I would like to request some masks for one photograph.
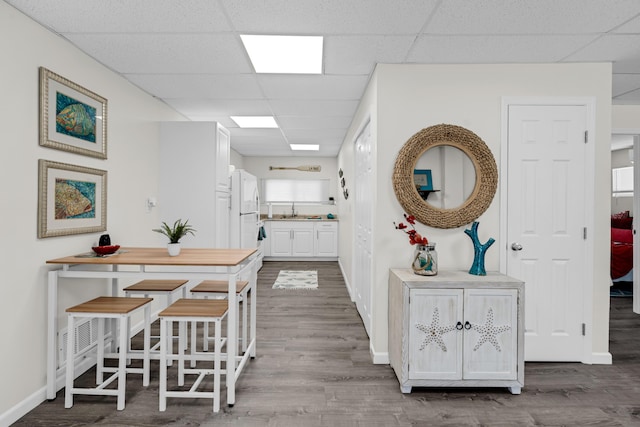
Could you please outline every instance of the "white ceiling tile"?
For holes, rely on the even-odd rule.
[[[125,74],[126,78],[141,88],[162,98],[180,98],[185,99],[189,98],[202,99],[249,99],[258,100],[263,98],[261,90],[256,79],[253,74],[163,74]]]
[[[268,98],[279,99],[308,99],[331,100],[359,100],[363,93],[369,78],[368,76],[316,76],[294,75],[285,76],[281,75],[262,75],[258,77],[265,94]]]
[[[640,71],[640,34],[630,35],[611,34],[601,37],[576,53],[566,58],[569,61],[609,61],[613,62],[613,71],[616,73],[632,73]]]
[[[194,74],[203,73],[251,73],[252,69],[238,38],[232,35],[221,34],[64,34],[70,41],[102,63],[107,64],[118,73],[159,73],[163,74],[180,73]]]
[[[285,100],[277,99],[270,101],[274,114],[283,115],[293,115],[295,114],[308,116],[312,115],[317,116],[330,116],[334,115],[345,116],[353,116],[359,104],[359,100],[321,100],[311,99]]]
[[[614,97],[622,95],[635,90],[640,89],[640,73],[638,74],[613,74],[612,83],[612,94]]]
[[[284,0],[257,1],[252,0],[220,0],[227,12],[235,29],[241,32],[257,34],[374,34],[405,34],[417,32],[424,24],[439,0],[299,0],[294,1]]]
[[[335,128],[331,129],[315,129],[311,132],[307,129],[287,129],[286,132],[287,138],[292,141],[295,140],[299,141],[309,137],[310,133],[312,133],[313,137],[317,140],[323,142],[336,141],[339,143],[341,143],[346,133],[346,129],[338,129]]]
[[[613,104],[623,104],[640,105],[640,89],[639,89],[613,98]]]
[[[165,102],[174,108],[187,114],[205,114],[219,115],[224,114],[228,116],[235,115],[266,115],[270,110],[269,103],[265,100],[232,100],[193,98],[185,98],[171,99],[165,99]]]
[[[402,63],[415,39],[414,35],[402,36],[330,36],[325,39],[325,74],[354,74],[367,75],[371,73],[377,63]]]
[[[631,19],[627,22],[614,30],[613,33],[626,34],[633,33],[637,34],[640,33],[640,16],[636,16],[635,18]]]
[[[531,1],[519,0],[447,0],[442,2],[426,28],[424,33],[447,34],[575,34],[604,33],[623,23],[640,12],[640,2],[633,0],[540,0]]]
[[[446,36],[423,36],[419,37],[414,47],[407,58],[407,62],[418,63],[507,63],[530,62],[557,62],[595,38],[595,36]]]
[[[5,0],[40,22],[46,22],[47,26],[59,32],[81,32],[85,33],[106,32],[110,33],[117,32],[137,33],[144,32],[198,32],[229,31],[230,27],[218,3],[210,0],[137,0],[133,1],[125,0],[66,0],[45,1],[37,0]]]
[[[351,117],[349,116],[336,117],[326,116],[319,117],[313,116],[278,116],[277,122],[283,130],[298,129],[347,129],[351,122]]]

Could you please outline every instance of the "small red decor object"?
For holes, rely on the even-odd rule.
[[[100,246],[92,247],[92,250],[98,255],[109,255],[115,253],[120,247],[120,245],[111,245],[109,246]]]
[[[408,226],[403,222],[396,224],[394,221],[394,225],[396,229],[403,230],[409,237],[409,241],[411,245],[427,245],[429,240],[425,237],[420,235],[415,229],[415,217],[412,215],[407,215],[405,212],[404,217],[407,222],[412,228],[408,230]]]

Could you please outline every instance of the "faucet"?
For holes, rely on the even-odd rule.
[[[295,203],[293,202],[292,201],[291,217],[295,217],[296,216],[295,207]]]

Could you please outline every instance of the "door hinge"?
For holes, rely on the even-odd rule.
[[[586,130],[584,134],[584,143],[588,143],[588,131]]]
[[[586,240],[587,240],[587,227],[583,227],[583,239]]]
[[[584,323],[582,323],[582,335],[585,336],[586,336],[586,324]]]

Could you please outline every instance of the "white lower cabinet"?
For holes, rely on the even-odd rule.
[[[271,248],[270,257],[312,257],[314,254],[314,226],[312,222],[290,221],[272,221],[270,224],[270,235]]]
[[[277,220],[275,221],[266,221],[267,227],[267,243],[269,246],[269,250],[265,252],[265,256],[272,258],[285,257],[295,258],[330,257],[334,258],[338,256],[338,230],[336,221],[329,222],[315,221],[287,221]]]
[[[315,256],[322,257],[338,257],[338,226],[337,222],[316,222],[314,225],[316,237]]]
[[[523,283],[498,273],[489,273],[485,276],[476,276],[457,271],[440,271],[437,276],[417,276],[410,270],[391,269],[389,284],[389,357],[391,365],[399,379],[402,392],[407,393],[415,386],[448,387],[462,386],[473,387],[508,387],[513,394],[519,394],[524,384],[523,325]]]

